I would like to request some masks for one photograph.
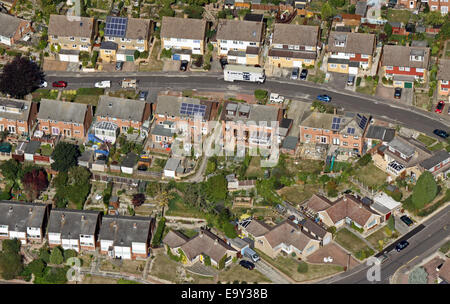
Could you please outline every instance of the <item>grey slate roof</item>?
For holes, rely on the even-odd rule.
[[[189,238],[182,233],[178,231],[174,230],[170,230],[166,235],[163,240],[163,243],[167,245],[171,248],[176,248],[181,246],[186,243],[189,239]]]
[[[380,126],[371,126],[373,125],[369,126],[368,130],[365,136],[366,138],[377,139],[388,142],[392,140],[394,138],[395,134],[395,129],[387,128]]]
[[[329,52],[339,52],[361,54],[372,55],[374,50],[375,36],[374,34],[358,33],[351,32],[351,33],[344,32],[340,32],[332,31],[329,36],[328,49]],[[345,47],[340,47],[335,45],[335,41],[340,39],[345,37]]]
[[[48,233],[61,233],[61,238],[70,239],[79,239],[80,234],[87,235],[95,235],[97,227],[98,219],[101,213],[97,211],[85,210],[61,209],[52,209],[50,215],[48,225]]]
[[[450,158],[450,152],[444,151],[446,150],[441,150],[436,153],[431,157],[421,162],[420,164],[424,169],[428,170],[439,164],[444,161]]]
[[[17,111],[19,112],[1,111],[0,112],[0,118],[4,118],[12,120],[18,120],[27,121],[29,117],[30,110],[32,103],[31,101],[24,100],[20,100],[0,97],[0,106],[4,106],[7,108],[11,108],[19,110]]]
[[[377,202],[375,202],[369,207],[371,208],[377,212],[381,215],[385,215],[392,211],[391,210],[385,206]]]
[[[277,109],[272,106],[265,105],[237,103],[238,107],[238,112],[249,111],[249,116],[248,118],[240,116],[237,113],[235,116],[231,116],[227,115],[226,111],[222,111],[221,120],[228,121],[243,121],[241,122],[253,121],[257,123],[262,122],[267,122],[267,126],[270,127],[272,121],[278,121],[278,113]],[[226,102],[225,107],[226,107],[230,104],[237,104],[234,102]]]
[[[29,154],[35,154],[39,149],[41,145],[41,142],[39,141],[30,141],[26,146],[24,150],[24,153]]]
[[[119,246],[130,247],[133,242],[145,243],[149,240],[152,218],[148,217],[126,216],[111,216],[107,215],[103,216],[102,223],[99,234],[99,240],[106,240],[113,241],[113,246]]]
[[[308,232],[311,232],[318,236],[318,237],[323,238],[327,233],[327,231],[319,225],[310,219],[308,218],[303,218],[305,219],[301,221],[301,223],[306,229],[307,227]]]
[[[408,67],[421,68],[428,69],[428,65],[430,54],[430,49],[427,47],[415,47],[396,45],[384,45],[383,49],[382,62],[382,66],[393,66]],[[419,55],[425,56],[423,61],[411,61],[410,58],[411,53],[416,53],[417,51]]]
[[[260,42],[262,38],[263,27],[264,23],[262,22],[247,21],[235,20],[219,19],[219,21],[216,38],[219,40],[230,40],[241,41],[256,42]]]
[[[80,17],[61,15],[50,15],[50,18],[48,28],[48,35],[50,36],[75,37],[91,38],[94,30],[94,18]]]
[[[410,144],[406,141],[404,141],[397,137],[394,137],[394,139],[388,143],[388,146],[405,155],[408,157],[414,154],[416,150],[415,147]]]
[[[438,69],[437,78],[439,80],[450,80],[450,59],[439,59]]]
[[[0,36],[11,38],[14,36],[22,20],[14,16],[8,15],[9,14],[0,13]]]
[[[67,122],[80,123],[80,124],[84,123],[86,113],[88,106],[85,104],[76,103],[59,101],[58,100],[42,99],[40,102],[40,106],[39,111],[37,117],[39,119],[60,121]]]
[[[169,158],[166,163],[164,170],[175,171],[179,166],[181,162],[181,160],[177,158]]]
[[[359,16],[365,17],[367,12],[367,2],[365,1],[358,1],[356,4],[355,13],[357,15],[361,15]]]
[[[111,50],[117,50],[118,48],[118,47],[117,43],[110,41],[102,41],[100,47],[100,49]]]
[[[165,128],[161,125],[157,125],[151,130],[151,134],[154,135],[156,135],[168,137],[173,137],[174,135],[173,130],[169,129],[170,128]]]
[[[319,27],[317,26],[300,25],[292,24],[285,24],[277,23],[274,27],[273,37],[272,42],[274,44],[297,45],[304,46],[316,46],[318,41]]]
[[[174,38],[189,39],[202,40],[205,38],[206,28],[206,22],[205,20],[185,18],[170,17],[164,16],[162,19],[160,38]]]
[[[135,153],[131,152],[126,155],[126,156],[122,161],[120,165],[123,167],[133,168],[137,161],[137,157],[138,157]]]
[[[291,150],[295,150],[298,142],[298,138],[294,136],[287,136],[284,140],[282,144],[282,148],[285,149]]]
[[[0,201],[0,225],[7,225],[10,231],[26,232],[28,227],[38,228],[42,227],[44,219],[47,206],[46,204],[33,203],[12,201]]]
[[[143,119],[144,112],[146,105],[145,101],[134,100],[122,98],[113,97],[105,95],[101,95],[99,100],[98,105],[96,109],[96,116],[100,116],[141,122]]]

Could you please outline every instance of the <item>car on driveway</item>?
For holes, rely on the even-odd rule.
[[[52,86],[55,87],[60,87],[64,88],[67,87],[67,82],[63,81],[56,81],[52,83]]]
[[[411,226],[413,225],[413,222],[408,216],[404,215],[400,217],[401,221],[403,221],[406,225]]]
[[[241,260],[239,263],[241,266],[247,269],[252,270],[255,268],[255,264],[252,263],[252,262],[245,260]]]
[[[307,69],[302,69],[301,73],[300,74],[300,78],[301,80],[305,80],[307,79],[308,71]]]
[[[182,60],[181,63],[180,67],[180,71],[186,71],[188,66],[188,63],[190,63],[186,60]]]
[[[404,249],[409,245],[409,242],[405,241],[407,240],[402,240],[404,241],[399,242],[396,246],[395,248],[397,252],[399,252]]]
[[[445,103],[442,99],[436,106],[435,112],[438,113],[442,113],[443,109],[444,109]]]
[[[450,135],[446,132],[446,131],[438,129],[436,129],[432,132],[436,135],[445,139]]]
[[[395,88],[394,94],[394,98],[399,99],[401,98],[402,88]]]
[[[327,95],[318,95],[316,99],[320,101],[327,102],[331,102],[331,97]]]
[[[298,79],[299,73],[299,68],[294,68],[291,73],[291,79],[295,80]]]
[[[355,75],[349,75],[347,82],[348,87],[349,86],[353,86],[355,79]]]
[[[270,99],[269,99],[271,103],[283,103],[285,98],[283,97],[285,96],[282,96],[276,93],[271,93],[270,95]]]
[[[123,64],[124,63],[120,61],[118,62],[117,62],[115,66],[115,70],[119,71],[122,70]]]
[[[148,91],[141,91],[139,94],[139,100],[144,101],[148,100],[147,99],[148,93]]]

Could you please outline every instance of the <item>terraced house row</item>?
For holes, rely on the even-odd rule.
[[[78,252],[85,251],[94,251],[99,247],[102,254],[115,258],[129,259],[146,258],[149,253],[149,246],[155,225],[155,220],[150,217],[134,217],[104,215],[100,212],[94,211],[50,208],[50,205],[36,203],[12,201],[0,201],[0,239],[19,239],[22,244],[48,242],[50,247],[60,246],[65,249],[71,249]]]

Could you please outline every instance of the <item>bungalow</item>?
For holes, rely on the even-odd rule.
[[[347,32],[342,32],[332,31],[329,37],[328,50],[328,72],[333,72],[350,74],[355,75],[357,74],[359,68],[366,70],[371,69],[376,42],[376,38],[374,34]]]
[[[26,244],[30,242],[35,242],[42,243],[45,234],[45,230],[49,211],[48,205],[44,204],[24,202],[8,201],[0,201],[0,239],[12,239],[16,238],[20,240],[22,244]]]
[[[29,21],[6,14],[0,12],[0,44],[4,44],[8,46],[11,46],[24,37],[28,33],[33,30]]]
[[[431,172],[436,179],[447,179],[450,175],[450,153],[444,150],[440,150],[432,156],[430,158],[426,159],[419,164],[419,169],[420,167],[424,172],[425,170]]]
[[[37,116],[38,124],[38,130],[44,134],[48,134],[54,136],[60,136],[84,140],[93,119],[93,113],[92,106],[84,104],[59,101],[57,100],[42,99],[40,102],[40,108]]]
[[[175,60],[190,60],[192,54],[203,55],[206,41],[206,21],[197,19],[169,17],[165,16],[162,19],[161,31],[160,35],[162,44],[161,47],[165,49],[172,49],[173,56],[171,57]],[[186,52],[179,52],[182,50]]]
[[[4,131],[6,130],[12,135],[18,135],[29,136],[35,124],[36,119],[38,110],[37,109],[37,104],[33,102],[25,100],[20,100],[0,97],[0,131]]]
[[[311,212],[315,214],[319,213],[321,211],[325,210],[330,207],[333,203],[330,200],[323,196],[315,194],[313,194],[313,195],[302,207],[301,205],[301,210],[303,210],[306,212]]]
[[[263,222],[256,219],[248,218],[238,223],[238,226],[240,230],[240,237],[248,237],[254,240],[254,239],[263,235],[268,232],[271,228],[270,226]]]
[[[445,262],[444,263],[439,270],[438,279],[439,284],[445,283],[450,284],[450,258],[446,258]]]
[[[310,234],[306,232],[299,226],[289,220],[286,220],[274,227],[271,227],[264,235],[255,238],[255,248],[260,250],[272,258],[276,258],[282,251],[288,254],[294,254],[303,259],[320,248],[320,241],[313,238]]]
[[[313,26],[289,24],[283,24],[279,23],[274,25],[274,31],[268,55],[269,64],[275,67],[289,68],[293,67],[314,66],[318,51],[319,31],[319,26]]]
[[[438,91],[439,95],[448,96],[449,96],[450,86],[450,59],[439,59],[437,78],[438,82]]]
[[[415,80],[424,81],[426,80],[430,57],[430,49],[427,47],[417,47],[394,45],[384,45],[383,49],[383,53],[381,61],[385,77],[394,81],[394,86],[399,87],[412,88]]]
[[[183,256],[182,260],[183,264],[192,265],[199,261],[204,263],[208,256],[212,266],[221,267],[221,261],[223,261],[224,266],[229,265],[237,254],[237,251],[216,235],[205,229],[201,229],[199,234],[187,240],[178,234],[174,233],[169,234],[163,239],[163,243],[171,250],[172,254],[179,256]],[[181,244],[183,240],[185,242]],[[170,245],[174,246],[176,247],[171,247]]]
[[[84,210],[62,209],[52,209],[48,223],[48,229],[47,234],[48,242],[50,247],[62,246],[63,249],[72,249],[78,252],[83,250],[92,251],[96,250],[97,235],[100,227],[101,219],[100,212],[96,211]]]
[[[350,225],[353,223],[356,227],[364,230],[365,232],[372,229],[380,223],[381,216],[366,206],[358,199],[350,195],[345,195],[336,201],[327,209],[318,212],[320,218],[324,224],[330,227],[331,226],[338,228],[345,224]]]
[[[127,216],[115,216],[105,215],[102,221],[102,225],[99,233],[100,249],[100,253],[109,256],[113,258],[126,259],[147,258],[149,253],[149,245],[155,225],[154,218],[147,217]]]

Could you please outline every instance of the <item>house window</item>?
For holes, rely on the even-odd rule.
[[[369,55],[363,54],[362,53],[361,58],[367,59],[368,57],[369,59]]]
[[[330,64],[330,67],[333,68],[337,68],[337,65],[335,64]]]
[[[15,126],[8,126],[8,131],[11,133],[15,134],[16,132]]]
[[[344,140],[343,145],[344,146],[348,146],[348,142],[345,142]]]
[[[360,145],[358,143],[354,143],[353,145],[354,147],[358,147]]]
[[[249,45],[254,46],[256,46],[256,42],[250,42]]]
[[[70,37],[69,40],[71,41],[75,41],[75,38],[74,37]]]
[[[83,42],[86,42],[87,40],[87,38],[81,38],[82,43]]]
[[[74,48],[76,48],[78,46],[75,44],[71,46]]]
[[[387,71],[388,70],[392,70],[393,68],[393,66],[386,66]]]
[[[144,39],[139,39],[138,38],[137,43],[142,44],[144,43]]]
[[[410,70],[410,68],[408,67],[403,68],[405,69],[405,71],[409,72]]]
[[[449,83],[449,81],[447,80],[441,80],[441,84],[444,85],[448,85]]]
[[[405,70],[404,67],[399,67],[399,71],[404,71]]]
[[[343,64],[342,64],[339,66],[343,69],[346,69],[347,67],[347,65]]]
[[[322,136],[321,139],[321,143],[327,143],[327,138],[324,136]]]

